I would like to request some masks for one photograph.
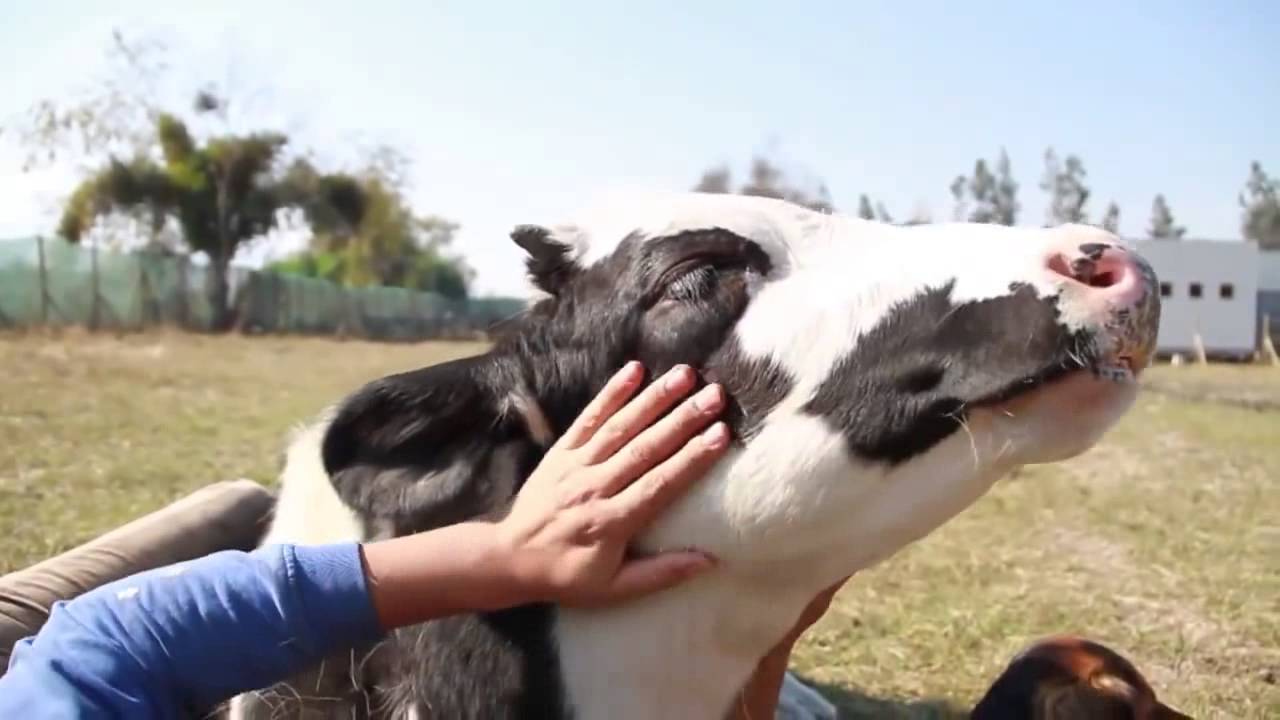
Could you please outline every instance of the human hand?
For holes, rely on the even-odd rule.
[[[644,377],[639,363],[630,363],[614,376],[549,451],[519,493],[509,514],[497,524],[497,537],[519,586],[531,601],[550,601],[573,607],[611,603],[663,589],[712,567],[714,559],[695,550],[672,551],[641,558],[628,558],[628,542],[708,470],[728,446],[729,432],[723,422],[712,422],[724,405],[724,393],[718,385],[709,385],[664,417],[657,419],[693,388],[696,377],[688,366],[677,366],[628,402]]]
[[[361,551],[372,602],[382,628],[390,629],[456,613],[494,610],[541,601],[583,606],[615,602],[663,589],[712,567],[713,558],[693,550],[667,552],[644,558],[627,558],[628,542],[705,472],[728,446],[729,431],[722,422],[711,423],[725,403],[722,389],[711,384],[664,417],[657,419],[693,388],[696,379],[690,367],[676,367],[628,403],[643,378],[643,369],[634,362],[615,375],[547,454],[520,490],[508,515],[500,521],[463,522],[412,535],[363,544]]]

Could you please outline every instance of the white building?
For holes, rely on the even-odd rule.
[[[1192,240],[1142,240],[1133,242],[1155,269],[1161,284],[1162,307],[1161,324],[1158,340],[1158,353],[1163,354],[1194,352],[1194,336],[1199,333],[1208,354],[1213,356],[1248,357],[1258,348],[1260,284],[1273,286],[1280,292],[1280,265],[1278,253],[1261,252],[1253,242]],[[1261,272],[1262,256],[1266,256],[1276,275],[1263,277]],[[1273,324],[1280,323],[1280,318],[1273,317]]]

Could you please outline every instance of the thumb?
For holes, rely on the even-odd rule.
[[[708,554],[696,551],[673,551],[626,561],[622,566],[605,593],[605,602],[624,601],[669,588],[713,568],[715,564],[714,558]]]

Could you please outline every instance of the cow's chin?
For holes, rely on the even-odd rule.
[[[1024,393],[974,411],[970,419],[982,423],[990,423],[993,430],[1004,437],[1011,456],[1017,465],[1043,464],[1068,460],[1089,450],[1115,425],[1136,400],[1139,384],[1132,374],[1109,372],[1105,369],[1072,371]]]

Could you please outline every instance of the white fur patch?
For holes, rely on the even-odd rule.
[[[314,422],[297,430],[290,441],[286,456],[286,464],[280,479],[280,488],[271,525],[262,544],[289,543],[311,545],[363,540],[363,530],[358,518],[342,501],[333,487],[323,465],[321,446],[330,418],[331,410]]]

